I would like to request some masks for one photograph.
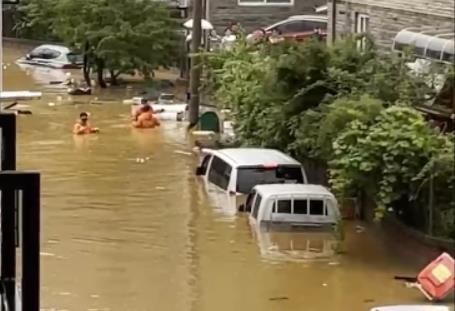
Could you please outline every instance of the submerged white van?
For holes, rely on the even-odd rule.
[[[283,228],[286,230],[290,230],[309,227],[332,228],[338,223],[341,217],[337,202],[335,197],[329,190],[324,187],[319,185],[297,184],[292,185],[288,184],[272,184],[268,185],[259,185],[254,187],[247,198],[245,206],[245,210],[250,212],[249,220],[252,225],[260,227],[273,228]]]
[[[244,201],[246,194],[250,193],[254,186],[262,184],[270,184],[285,183],[300,184],[307,183],[307,178],[304,168],[298,161],[287,155],[277,150],[270,149],[250,148],[234,148],[217,150],[207,149],[203,149],[200,164],[197,169],[196,175],[201,176],[206,186],[207,191],[217,196],[216,201],[219,207],[237,211],[238,205]],[[231,203],[235,200],[235,204]]]

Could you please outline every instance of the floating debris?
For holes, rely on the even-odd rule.
[[[329,262],[328,265],[331,266],[337,266],[341,264],[338,262]]]
[[[355,227],[356,233],[362,233],[366,230],[365,227],[361,226],[362,225],[358,225]]]
[[[174,153],[179,154],[190,156],[193,155],[193,154],[194,153],[185,151],[179,150],[175,150]]]
[[[56,106],[56,104],[52,102],[51,102],[47,104],[49,105],[48,106],[52,107]]]
[[[158,190],[166,190],[166,188],[161,186],[156,186],[155,189]]]
[[[289,300],[289,298],[284,296],[280,296],[282,297],[275,297],[269,298],[270,301],[274,301],[285,300]]]

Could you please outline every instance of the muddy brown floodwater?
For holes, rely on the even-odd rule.
[[[20,56],[24,49],[8,44],[5,53],[5,90],[41,90],[45,93],[42,100],[27,102],[33,112],[32,116],[20,116],[18,123],[18,168],[38,170],[42,173],[42,310],[221,311],[330,311],[365,311],[376,305],[425,302],[421,294],[393,280],[394,275],[414,275],[420,268],[412,258],[397,256],[379,229],[371,227],[360,233],[353,230],[354,224],[348,224],[342,253],[328,261],[275,261],[261,255],[259,245],[244,216],[228,219],[214,212],[201,187],[193,175],[196,159],[190,154],[191,144],[182,123],[167,122],[159,129],[148,131],[131,130],[129,126],[129,107],[119,103],[96,105],[67,103],[63,90],[50,86],[49,81],[59,79],[64,73],[42,68],[29,72],[13,64],[14,59]],[[101,134],[87,137],[72,137],[70,130],[79,111],[90,111],[93,124],[103,129]],[[121,99],[131,95],[122,90],[98,95]],[[145,158],[145,163],[137,163],[137,158]]]

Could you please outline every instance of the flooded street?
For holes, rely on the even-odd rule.
[[[18,170],[39,170],[42,174],[42,305],[43,310],[215,311],[277,311],[365,311],[376,305],[426,302],[417,290],[408,289],[392,278],[396,275],[415,275],[421,267],[412,258],[397,256],[379,229],[369,228],[359,234],[354,230],[355,224],[348,224],[341,253],[328,260],[290,262],[270,259],[261,255],[261,249],[244,216],[228,219],[215,212],[194,175],[196,159],[191,153],[192,144],[183,123],[167,122],[160,129],[144,131],[132,130],[129,125],[129,107],[119,102],[130,95],[124,89],[108,95],[118,97],[119,103],[97,105],[58,103],[57,96],[67,97],[62,90],[55,89],[46,82],[12,64],[5,71],[5,90],[43,90],[43,100],[27,102],[34,115],[18,117]],[[71,128],[80,111],[90,111],[93,125],[101,128],[102,134],[86,137],[72,137]],[[5,52],[5,62],[11,63],[23,53],[18,47],[9,45]],[[138,158],[145,159],[145,163],[137,163]]]

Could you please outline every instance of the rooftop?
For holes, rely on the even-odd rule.
[[[328,189],[323,186],[319,185],[305,184],[269,184],[267,185],[259,185],[254,188],[260,193],[272,195],[289,194],[314,194],[334,196]]]
[[[287,155],[277,150],[271,149],[249,148],[234,148],[230,149],[221,149],[214,152],[230,160],[234,164],[241,166],[245,166],[274,165],[301,165],[298,161]]]

